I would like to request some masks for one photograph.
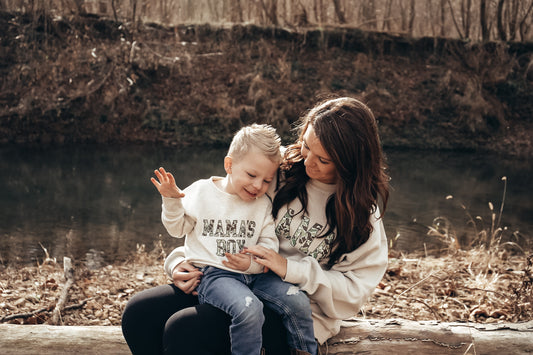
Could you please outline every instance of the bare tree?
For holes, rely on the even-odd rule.
[[[118,21],[118,17],[116,5],[116,0],[111,0],[111,4],[114,18],[117,23]]]
[[[403,1],[399,1],[399,9],[401,22],[400,20],[400,28],[402,32],[407,31],[408,25],[408,10],[404,4],[404,2]]]
[[[471,20],[472,13],[471,10],[472,4],[472,0],[468,0],[464,1],[461,1],[461,16],[463,28],[463,31],[465,38],[470,38]]]
[[[327,23],[327,7],[325,4],[325,0],[314,0],[313,3],[313,8],[316,22],[322,25],[323,24]]]
[[[527,5],[524,1],[514,0],[499,0],[497,8],[497,31],[500,39],[504,41],[509,40],[514,41],[519,34],[523,41],[526,36],[526,29],[529,28],[530,24],[528,25],[527,20],[530,16],[533,6],[533,2],[529,1]]]
[[[361,6],[362,18],[364,24],[366,24],[367,28],[372,29],[376,29],[377,25],[377,19],[375,1],[373,0],[366,0],[368,1],[363,1]]]
[[[333,3],[335,12],[337,19],[340,24],[345,24],[346,22],[346,20],[345,13],[340,0],[333,0]]]
[[[488,23],[487,5],[487,1],[485,0],[480,0],[480,24],[482,41],[484,41],[484,42],[489,40],[490,33]]]
[[[409,35],[412,35],[413,34],[415,18],[416,13],[415,8],[415,1],[417,0],[410,0],[409,20],[408,23],[408,31]]]
[[[445,37],[446,33],[446,0],[440,0],[440,35],[441,37]]]
[[[135,26],[136,19],[136,15],[137,5],[138,0],[130,0],[130,5],[132,12],[132,16],[131,21],[134,26]]]
[[[521,41],[526,41],[527,39],[527,33],[529,32],[531,25],[531,14],[533,10],[533,1],[531,1],[529,5],[526,8],[523,13],[522,19],[519,24],[519,28],[520,38]],[[527,22],[528,18],[530,21],[530,23]]]
[[[498,0],[497,11],[497,28],[498,34],[500,39],[504,41],[507,39],[507,31],[505,30],[504,23],[504,10],[505,0]]]
[[[209,15],[210,20],[217,20],[220,18],[217,6],[218,1],[216,0],[207,0],[207,4],[209,9],[210,17]]]
[[[455,27],[458,34],[461,39],[464,39],[465,37],[463,33],[462,29],[457,21],[455,13],[452,5],[450,0],[447,0],[450,9],[450,13]],[[499,0],[502,1],[504,0]]]
[[[517,25],[518,9],[519,11],[519,4],[518,0],[511,0],[509,3],[508,20],[509,40],[513,41],[516,37]]]
[[[266,0],[260,0],[261,5],[264,13],[264,15],[268,22],[273,25],[276,26],[279,24],[277,14],[277,0]]]
[[[84,14],[86,13],[84,5],[84,0],[73,0],[73,2],[75,6],[77,13],[78,14]]]
[[[392,12],[392,6],[393,0],[386,0],[385,7],[384,17],[383,19],[382,30],[385,31],[389,31],[391,30]]]

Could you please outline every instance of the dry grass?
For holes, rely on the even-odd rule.
[[[457,236],[451,222],[445,217],[435,217],[432,226],[428,226],[428,238],[435,238],[445,246],[436,257],[429,256],[426,250],[423,255],[403,255],[399,252],[391,251],[388,270],[364,313],[366,316],[382,318],[399,317],[417,320],[461,321],[478,322],[494,322],[499,321],[516,322],[530,320],[533,315],[533,254],[526,252],[512,239],[518,237],[518,232],[511,232],[501,224],[507,189],[507,178],[503,177],[503,192],[499,210],[495,210],[494,205],[489,201],[490,223],[485,223],[481,216],[473,217],[463,203],[458,203],[468,217],[468,224],[472,227],[469,236],[460,240]],[[399,236],[390,240],[392,246]],[[446,199],[454,199],[451,195]]]
[[[386,274],[363,313],[366,317],[377,318],[399,317],[414,320],[462,321],[479,322],[494,322],[499,321],[516,322],[530,320],[533,315],[533,291],[532,287],[533,275],[531,267],[533,256],[510,256],[504,253],[489,253],[481,248],[466,251],[460,251],[437,258],[398,255],[390,258],[390,263]]]
[[[359,315],[371,318],[391,318],[396,317],[414,320],[489,322],[505,321],[518,322],[533,319],[533,255],[510,255],[505,252],[491,253],[479,247],[468,251],[459,250],[439,258],[403,254],[391,250],[389,268],[373,296]],[[62,325],[119,325],[123,310],[128,300],[133,294],[145,289],[168,282],[162,267],[165,253],[160,244],[149,253],[141,245],[128,261],[119,265],[109,265],[93,271],[84,266],[77,266],[75,284],[70,290],[66,308],[62,313]],[[21,268],[7,267],[2,270],[0,281],[0,322],[30,324],[48,323],[64,282],[62,264],[46,257],[41,265]]]

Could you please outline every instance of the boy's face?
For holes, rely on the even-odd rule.
[[[275,177],[279,164],[272,161],[262,153],[252,149],[240,159],[234,159],[230,157],[225,158],[224,163],[228,181],[227,186],[227,193],[236,194],[244,201],[251,201],[265,194],[268,188],[270,183]]]

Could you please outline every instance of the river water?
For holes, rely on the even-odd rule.
[[[137,245],[145,244],[147,250],[152,250],[155,243],[161,243],[167,253],[180,242],[167,234],[160,221],[161,203],[160,196],[149,180],[155,168],[162,166],[173,172],[180,187],[185,187],[199,178],[223,174],[224,149],[198,148],[175,149],[140,146],[122,147],[81,146],[39,149],[10,146],[0,147],[0,264],[34,264],[45,259],[45,250],[60,261],[65,255],[97,266],[116,261],[125,261],[136,249]],[[478,231],[482,228],[490,229],[491,221],[490,201],[498,219],[505,185],[504,176],[507,182],[503,212],[500,223],[505,228],[504,241],[510,240],[528,248],[532,244],[533,218],[532,185],[533,168],[529,161],[502,158],[483,154],[429,151],[402,151],[386,150],[390,170],[392,188],[390,202],[384,220],[387,235],[396,249],[407,251],[434,250],[446,246],[426,233],[436,217],[446,220],[464,245],[466,236],[471,236],[474,230],[469,220],[469,214],[476,220]]]

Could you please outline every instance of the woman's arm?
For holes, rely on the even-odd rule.
[[[259,246],[249,248],[247,252],[253,254],[257,262],[267,267],[280,276],[283,280],[297,285],[303,290],[307,292],[310,297],[320,308],[325,315],[333,319],[344,319],[354,316],[366,301],[382,278],[386,270],[388,258],[388,250],[386,237],[382,221],[377,219],[374,213],[372,217],[374,229],[367,242],[351,253],[343,255],[340,261],[329,270],[324,270],[317,260],[309,256],[298,260],[285,258],[279,254]]]
[[[177,247],[165,258],[164,268],[167,274],[172,278],[174,285],[187,294],[197,295],[196,288],[201,280],[202,272],[191,264],[185,261],[184,252],[184,247]]]
[[[370,217],[373,218],[373,231],[367,242],[351,253],[343,255],[340,261],[329,270],[324,270],[318,262],[313,257],[306,257],[300,260],[287,260],[287,273],[284,280],[298,285],[302,290],[306,291],[312,300],[317,303],[324,314],[333,319],[344,319],[354,316],[368,299],[382,278],[386,270],[388,258],[388,251],[387,242],[382,220],[376,218],[375,214]]]

